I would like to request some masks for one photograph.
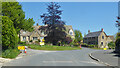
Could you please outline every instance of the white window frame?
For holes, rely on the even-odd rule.
[[[71,35],[73,35],[73,30],[71,28],[69,31],[70,36]]]
[[[23,36],[23,40],[26,40],[26,36]]]
[[[39,38],[38,37],[33,37],[33,40],[37,40],[38,40],[38,39]],[[37,39],[35,39],[36,38],[37,38]]]

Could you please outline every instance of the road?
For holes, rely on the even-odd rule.
[[[25,57],[14,60],[13,60],[10,62],[4,63],[3,66],[106,66],[104,65],[99,63],[91,59],[88,54],[95,51],[99,51],[97,50],[96,50],[85,48],[80,49],[82,50],[74,50],[68,51],[70,50],[66,51],[42,51],[42,52],[38,50],[28,50],[29,55],[25,56]]]

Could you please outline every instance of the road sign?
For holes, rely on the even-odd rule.
[[[18,50],[25,50],[25,46],[18,46]]]
[[[104,48],[104,50],[107,50],[107,48]]]
[[[40,42],[40,45],[44,45],[44,42]]]
[[[46,40],[42,39],[42,43],[43,42]]]

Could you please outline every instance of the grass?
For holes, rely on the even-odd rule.
[[[57,51],[70,50],[80,50],[82,48],[76,47],[64,46],[56,46],[44,45],[43,46],[37,45],[32,44],[32,45],[29,44],[25,45],[31,48],[31,49],[42,50],[48,50]]]
[[[92,49],[103,50],[103,48],[90,48]]]
[[[4,58],[8,58],[12,59],[17,57],[20,53],[20,52],[17,48],[15,49],[8,49],[2,52],[2,57]]]

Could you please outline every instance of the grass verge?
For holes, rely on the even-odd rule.
[[[20,52],[17,48],[15,49],[8,49],[2,52],[2,57],[4,58],[8,58],[12,59],[17,57],[20,53]]]
[[[103,50],[103,48],[90,48],[92,49]]]
[[[56,46],[44,45],[43,46],[37,45],[31,44],[33,45],[27,44],[25,45],[32,49],[41,50],[50,50],[57,51],[70,50],[80,50],[82,48],[76,47],[64,46]]]

